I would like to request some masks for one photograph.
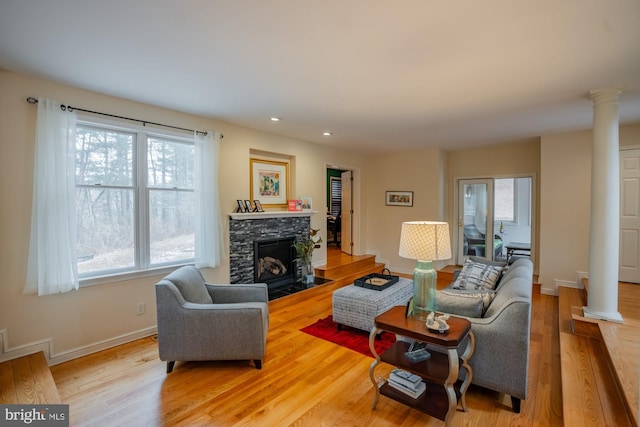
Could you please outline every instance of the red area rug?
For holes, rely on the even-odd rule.
[[[337,330],[337,325],[332,319],[331,315],[327,317],[319,320],[315,323],[301,329],[301,331],[313,336],[319,338],[335,343],[372,358],[373,356],[369,348],[369,333],[343,325],[341,330]],[[395,343],[395,335],[388,332],[383,332],[378,339],[376,339],[374,345],[377,353],[381,354]]]

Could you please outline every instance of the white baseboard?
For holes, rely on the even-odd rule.
[[[541,286],[540,293],[544,295],[558,296],[558,293],[556,289],[552,289],[547,287]]]
[[[17,358],[42,351],[50,367],[55,365],[71,360],[94,353],[152,335],[157,334],[157,326],[146,328],[104,340],[71,350],[64,351],[57,354],[53,352],[53,338],[48,338],[38,341],[13,348],[8,348],[8,332],[6,329],[0,330],[0,363]]]
[[[581,289],[581,285],[577,282],[575,282],[563,280],[554,279],[554,284],[556,288],[556,289],[561,286],[576,289]]]
[[[541,286],[541,294],[547,295],[558,296],[558,287],[565,287],[577,289],[582,289],[581,281],[576,282],[568,281],[564,280],[554,279],[554,287],[552,288]]]
[[[46,359],[49,360],[52,352],[52,343],[50,338],[13,348],[8,348],[8,332],[5,328],[0,331],[0,363],[3,362],[32,354],[42,351],[44,354]]]
[[[582,281],[582,279],[588,278],[588,272],[584,272],[578,271],[577,274],[577,282],[580,290],[584,288]]]

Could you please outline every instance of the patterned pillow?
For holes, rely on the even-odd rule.
[[[502,272],[502,267],[478,262],[467,259],[465,262],[463,267],[456,280],[451,287],[452,289],[465,290],[494,290]]]

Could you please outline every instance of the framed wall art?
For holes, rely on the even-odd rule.
[[[263,207],[287,207],[287,203],[289,194],[289,163],[274,161],[250,158],[250,199],[259,201]]]
[[[398,206],[413,207],[413,191],[386,191],[385,202],[386,206]]]

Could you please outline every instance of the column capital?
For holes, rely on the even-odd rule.
[[[591,90],[588,95],[589,98],[594,104],[608,102],[618,102],[621,94],[624,87],[620,85],[621,86],[613,86]]]

